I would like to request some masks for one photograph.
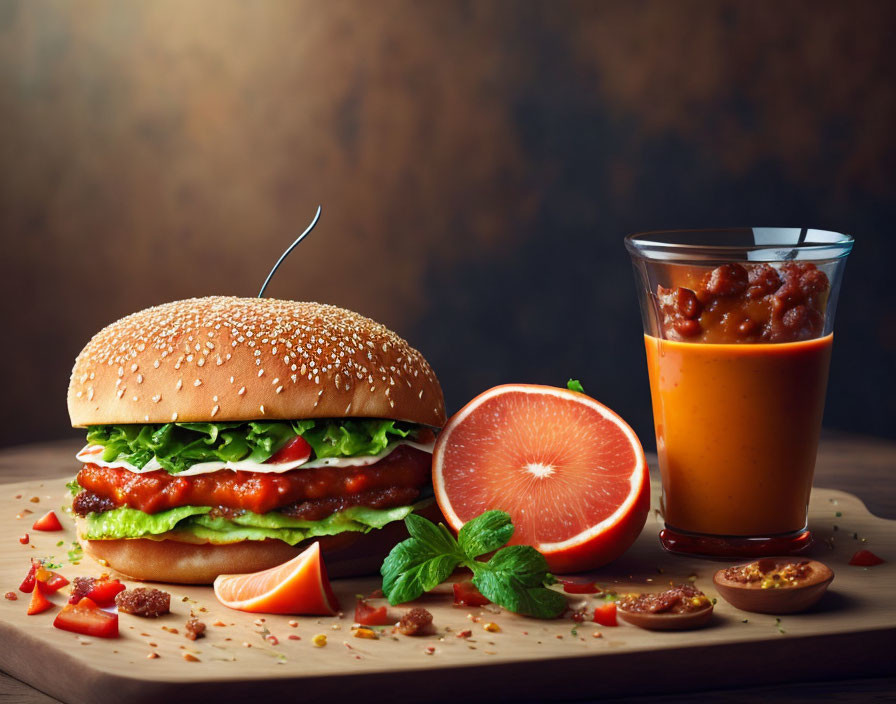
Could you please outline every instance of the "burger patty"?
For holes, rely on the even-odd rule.
[[[85,490],[74,499],[73,509],[78,515],[125,506],[151,514],[185,505],[209,506],[262,513],[278,509],[296,517],[317,520],[341,508],[357,505],[385,508],[411,502],[431,477],[431,454],[403,445],[375,464],[358,467],[330,467],[300,468],[282,473],[263,473],[227,470],[185,477],[170,474],[162,470],[138,474],[122,468],[107,468],[92,464],[85,465],[77,476],[77,482]],[[330,506],[336,507],[322,514]]]

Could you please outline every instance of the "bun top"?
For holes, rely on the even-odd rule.
[[[210,297],[171,302],[134,313],[104,328],[92,338],[76,359],[68,390],[68,408],[73,427],[102,424],[269,420],[357,417],[388,418],[441,427],[446,421],[443,397],[438,380],[424,357],[388,328],[352,311],[329,305],[262,298]]]

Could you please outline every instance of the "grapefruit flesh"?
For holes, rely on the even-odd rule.
[[[335,615],[339,609],[339,603],[330,585],[320,553],[319,542],[314,542],[309,548],[288,562],[273,568],[255,573],[217,576],[213,586],[216,597],[226,606],[233,609],[255,613],[307,615]]]
[[[634,542],[644,525],[649,509],[649,479],[643,451],[635,433],[616,413],[584,394],[553,387],[533,385],[504,385],[488,390],[470,402],[448,421],[436,444],[433,457],[433,480],[437,502],[453,530],[489,509],[508,511],[516,528],[510,544],[528,544],[541,551],[554,573],[582,571],[604,565],[622,554]]]

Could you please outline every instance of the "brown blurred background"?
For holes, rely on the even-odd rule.
[[[736,225],[810,226],[853,233],[857,240],[842,290],[826,423],[830,427],[896,437],[896,298],[893,287],[896,145],[896,2],[710,2],[336,1],[64,2],[0,0],[0,234],[3,246],[2,445],[68,436],[65,392],[72,360],[94,331],[124,314],[164,301],[207,294],[255,295],[271,264],[322,203],[320,227],[285,264],[267,292],[272,296],[330,302],[359,310],[393,327],[427,355],[443,382],[451,411],[488,386],[507,381],[562,383],[571,376],[630,421],[648,446],[654,444],[634,282],[621,239],[628,232],[655,228]]]

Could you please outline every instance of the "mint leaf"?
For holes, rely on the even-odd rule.
[[[560,593],[543,586],[547,575],[547,564],[543,556],[530,546],[517,545],[500,549],[488,563],[474,562],[470,566],[474,573],[473,583],[487,599],[513,612],[538,618],[556,618],[567,608],[566,598]]]
[[[441,523],[437,525],[417,514],[410,514],[405,518],[405,523],[412,540],[416,541],[417,549],[425,549],[434,554],[446,553],[459,554],[457,542],[446,527]]]
[[[404,520],[411,537],[395,546],[389,554],[381,567],[381,574],[383,578],[383,592],[391,605],[408,602],[433,589],[447,579],[464,557],[452,535],[443,524],[436,525],[421,516],[410,514]]]
[[[579,380],[573,379],[569,379],[567,383],[567,388],[572,391],[584,394],[585,392],[583,387]]]
[[[499,549],[509,541],[514,531],[514,527],[509,514],[503,511],[493,510],[486,512],[466,523],[460,530],[458,536],[458,544],[468,558],[474,558]]]

